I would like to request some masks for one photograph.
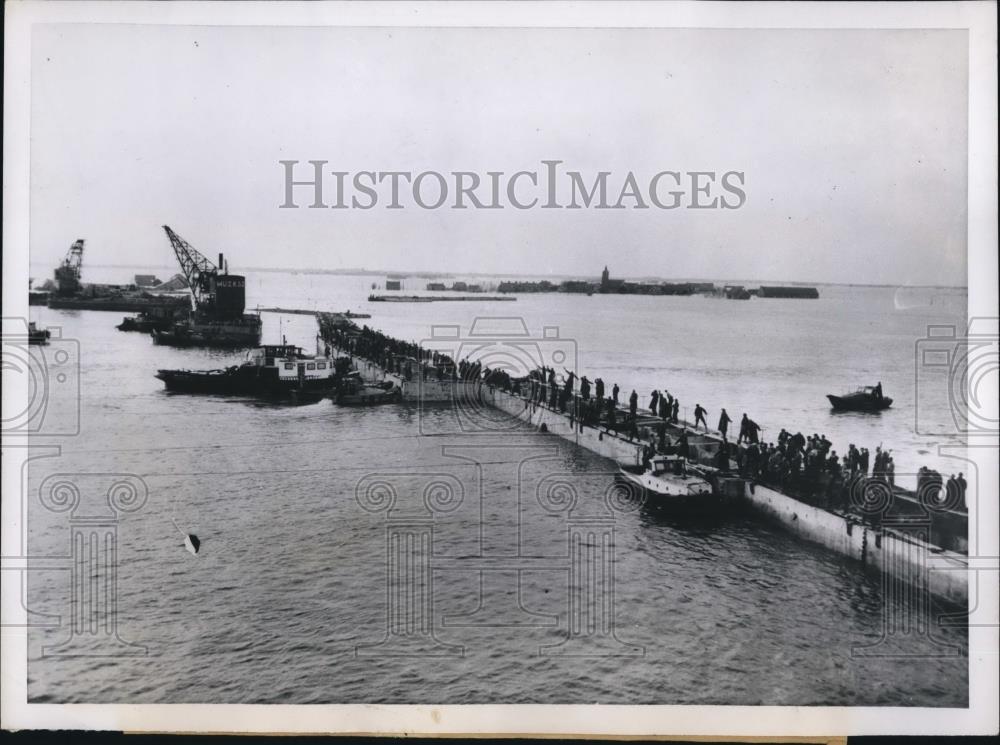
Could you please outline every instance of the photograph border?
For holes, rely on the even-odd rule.
[[[31,37],[35,24],[111,24],[252,26],[433,27],[841,29],[969,29],[968,318],[997,316],[997,47],[995,2],[899,3],[547,2],[316,3],[234,2],[43,2],[27,0],[5,4],[3,246],[3,318],[28,318],[27,295],[29,229]],[[657,736],[828,737],[846,735],[926,734],[985,734],[998,731],[998,582],[979,582],[988,592],[971,611],[969,633],[969,708],[591,705],[154,705],[27,704],[27,629],[16,625],[21,599],[17,582],[3,582],[2,693],[0,716],[4,729],[101,729],[134,732],[224,732],[239,722],[240,732],[488,736],[507,735],[653,737]],[[998,559],[998,448],[994,439],[979,447],[970,441],[969,454],[983,476],[982,492],[994,498],[979,501],[969,517],[980,527],[976,558],[995,565]],[[3,437],[3,546],[19,546],[22,534],[20,507],[22,468],[27,459],[27,442]],[[25,384],[4,372],[3,403],[5,411],[27,398]]]

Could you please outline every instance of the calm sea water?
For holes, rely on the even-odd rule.
[[[142,655],[92,658],[42,654],[42,649],[68,636],[65,626],[33,630],[29,638],[29,698],[36,702],[515,703],[827,704],[955,706],[967,703],[966,635],[962,629],[940,628],[878,645],[886,619],[919,612],[913,607],[883,606],[878,576],[744,514],[700,524],[674,521],[646,508],[613,513],[614,614],[618,641],[609,657],[539,654],[567,637],[568,597],[581,578],[568,573],[567,527],[572,517],[599,517],[614,465],[555,438],[519,429],[501,439],[462,436],[451,411],[432,407],[338,408],[328,401],[294,408],[233,399],[167,395],[152,374],[160,367],[214,367],[239,361],[239,354],[155,347],[147,336],[115,331],[120,314],[32,309],[32,318],[79,342],[81,365],[80,435],[63,441],[61,454],[32,461],[29,495],[54,473],[72,474],[99,497],[117,473],[135,474],[145,483],[150,498],[118,524],[118,628],[121,639],[145,647]],[[434,325],[458,325],[465,337],[474,319],[502,316],[521,318],[543,354],[564,353],[584,372],[647,397],[651,387],[670,390],[688,411],[700,402],[714,420],[723,405],[735,420],[745,410],[774,438],[779,428],[826,433],[840,451],[850,443],[892,447],[900,479],[923,463],[952,473],[963,469],[936,448],[961,443],[916,434],[921,417],[939,429],[951,419],[946,393],[922,394],[914,357],[931,324],[963,325],[965,291],[824,287],[818,301],[603,296],[523,295],[514,303],[367,304],[372,277],[259,273],[248,276],[249,304],[371,312],[370,324],[408,340],[432,338]],[[387,635],[387,521],[421,515],[425,487],[445,475],[462,501],[434,518],[432,623],[443,657],[356,656]],[[896,404],[880,416],[831,415],[824,394],[880,380]],[[45,509],[34,498],[28,505],[30,551],[37,556],[68,553],[68,517]],[[32,611],[69,616],[68,571],[53,569],[30,573],[27,598]],[[313,346],[316,326],[310,317],[265,315],[265,339]],[[398,496],[392,514],[363,510],[355,488],[375,480],[390,483]],[[578,499],[573,514],[545,510],[538,497],[553,479],[564,481]],[[176,525],[204,541],[197,558],[186,552]],[[52,417],[73,417],[72,407],[57,403]],[[511,321],[480,321],[493,332]],[[92,281],[125,280],[108,272]]]

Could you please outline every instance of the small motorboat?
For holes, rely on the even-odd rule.
[[[719,501],[713,496],[713,486],[680,455],[657,455],[651,459],[648,466],[619,463],[618,479],[637,490],[654,505],[683,509],[699,508],[714,505]]]
[[[882,395],[880,386],[866,386],[840,396],[830,394],[826,395],[834,410],[839,411],[874,412],[889,409],[894,399]]]
[[[401,391],[399,387],[388,381],[380,384],[366,384],[356,370],[344,376],[341,380],[334,398],[335,403],[342,406],[367,406],[398,402],[401,398]]]

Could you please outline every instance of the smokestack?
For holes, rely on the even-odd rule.
[[[219,257],[218,266],[220,271],[224,271],[224,262],[223,253],[221,252],[219,253]]]

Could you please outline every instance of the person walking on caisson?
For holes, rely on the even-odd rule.
[[[704,424],[706,432],[708,429],[707,422],[705,418],[707,411],[701,407],[700,404],[696,404],[695,411],[694,409],[695,419],[694,428],[697,429],[699,423]]]
[[[721,411],[718,428],[724,439],[726,439],[728,427],[729,423],[732,421],[728,415],[724,407]]]

